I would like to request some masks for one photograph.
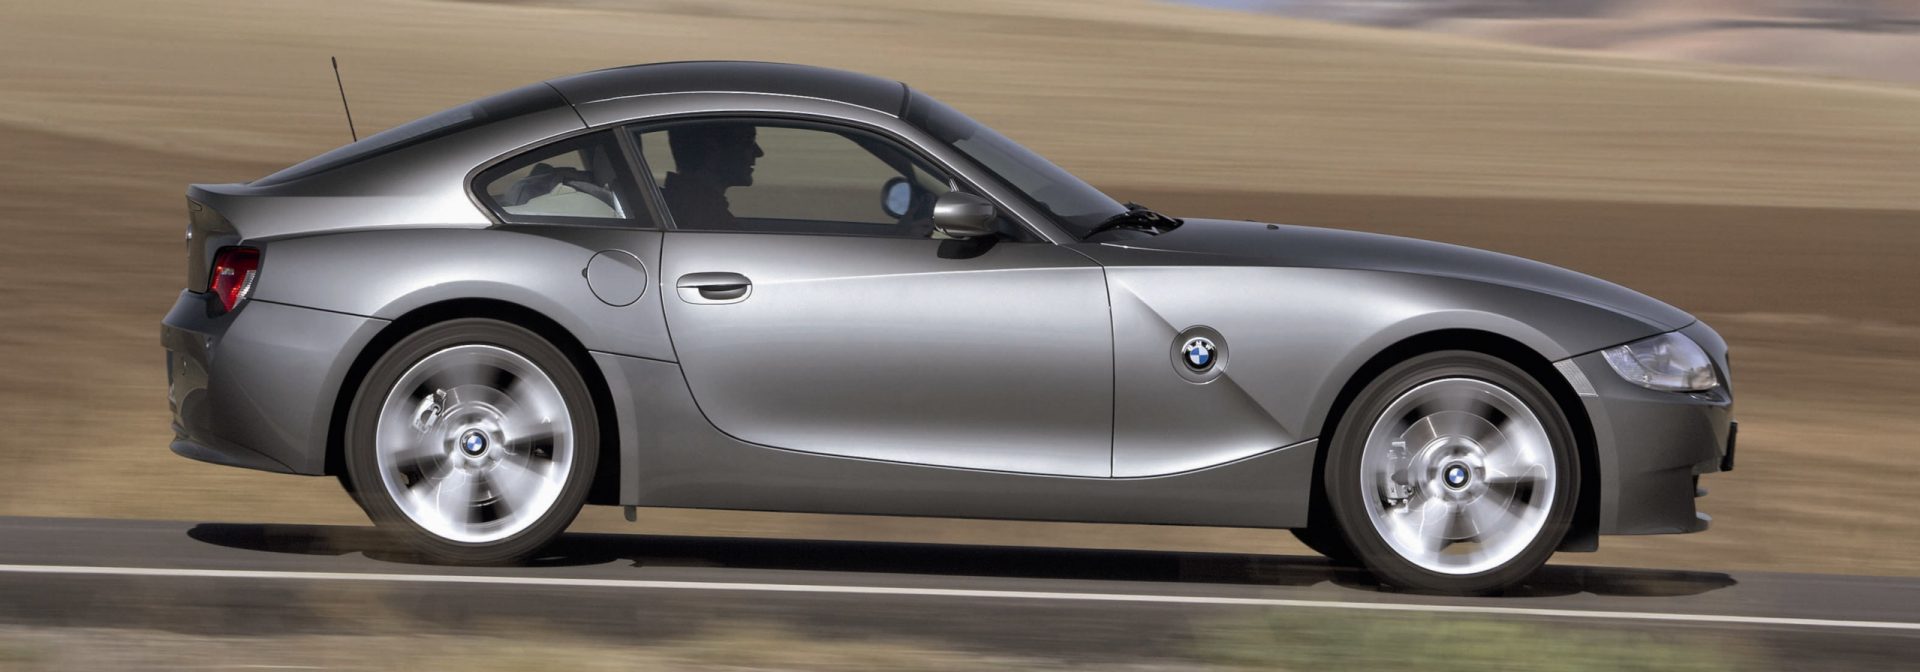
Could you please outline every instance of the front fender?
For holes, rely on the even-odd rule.
[[[1473,280],[1384,271],[1319,268],[1247,266],[1186,253],[1089,246],[1083,250],[1106,266],[1115,327],[1115,476],[1149,476],[1205,468],[1319,436],[1342,389],[1374,358],[1408,339],[1440,331],[1482,332],[1520,343],[1551,362],[1663,331],[1643,318],[1556,295]],[[1197,326],[1212,329],[1227,341],[1224,376],[1199,386],[1178,376],[1169,355],[1179,337]]]
[[[1314,428],[1323,427],[1341,390],[1359,374],[1367,363],[1401,343],[1426,335],[1446,331],[1482,332],[1517,342],[1549,363],[1660,333],[1666,329],[1639,317],[1548,294],[1477,281],[1402,274],[1381,274],[1384,289],[1408,296],[1419,296],[1416,307],[1374,325],[1340,352],[1319,383],[1305,421]]]

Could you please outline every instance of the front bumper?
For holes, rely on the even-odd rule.
[[[382,320],[255,300],[246,301],[231,312],[220,313],[213,294],[183,291],[161,325],[161,341],[165,351],[174,439],[170,447],[177,454],[202,461],[269,471],[317,475],[325,473],[328,432],[337,393],[355,357],[386,323]]]
[[[1699,476],[1732,469],[1734,444],[1733,400],[1724,341],[1708,326],[1697,322],[1681,330],[1704,348],[1716,363],[1722,386],[1700,393],[1663,392],[1640,387],[1619,377],[1597,351],[1568,360],[1585,379],[1586,391],[1574,384],[1594,429],[1600,473],[1600,534],[1666,534],[1705,531],[1711,518],[1696,509]]]

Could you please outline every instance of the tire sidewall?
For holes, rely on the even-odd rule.
[[[1413,590],[1463,594],[1480,594],[1496,591],[1522,581],[1540,568],[1558,547],[1571,524],[1579,485],[1578,446],[1565,413],[1549,391],[1527,372],[1500,358],[1472,351],[1441,351],[1413,357],[1381,373],[1351,402],[1335,430],[1322,482],[1334,517],[1349,546],[1382,583]],[[1381,414],[1398,397],[1418,385],[1443,378],[1472,378],[1496,385],[1514,394],[1535,414],[1546,430],[1554,457],[1556,485],[1546,522],[1527,548],[1503,565],[1476,574],[1447,574],[1426,569],[1402,557],[1383,539],[1367,512],[1361,477],[1362,458],[1368,435]]]
[[[438,323],[409,335],[387,350],[370,368],[356,394],[347,417],[344,458],[351,493],[376,526],[396,533],[409,547],[430,561],[457,564],[509,564],[523,561],[558,536],[572,523],[585,501],[597,467],[600,440],[591,392],[572,361],[559,349],[530,330],[497,320],[470,318]],[[379,474],[375,443],[381,409],[392,388],[409,369],[429,355],[459,345],[486,345],[506,349],[527,358],[553,381],[570,413],[574,454],[566,480],[558,497],[543,515],[525,529],[506,538],[482,543],[457,542],[435,535],[410,519],[392,498]]]

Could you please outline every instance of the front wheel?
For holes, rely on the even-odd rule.
[[[1549,392],[1523,370],[1503,360],[1473,351],[1445,351],[1418,356],[1384,371],[1356,397],[1336,429],[1323,481],[1337,523],[1362,563],[1384,583],[1419,590],[1463,594],[1488,593],[1516,584],[1539,569],[1558,546],[1571,522],[1579,477],[1575,441],[1566,417]]]
[[[586,384],[564,353],[537,335],[520,327],[492,320],[462,319],[431,326],[400,340],[369,371],[349,412],[345,462],[354,496],[377,526],[392,531],[431,560],[463,564],[496,564],[523,561],[560,534],[573,521],[584,501],[596,467],[599,442],[594,407]]]

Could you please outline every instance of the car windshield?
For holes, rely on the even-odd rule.
[[[1123,205],[1032,151],[939,101],[915,92],[907,106],[906,119],[957,149],[1024,195],[1077,238],[1084,238],[1104,221],[1128,210]]]

